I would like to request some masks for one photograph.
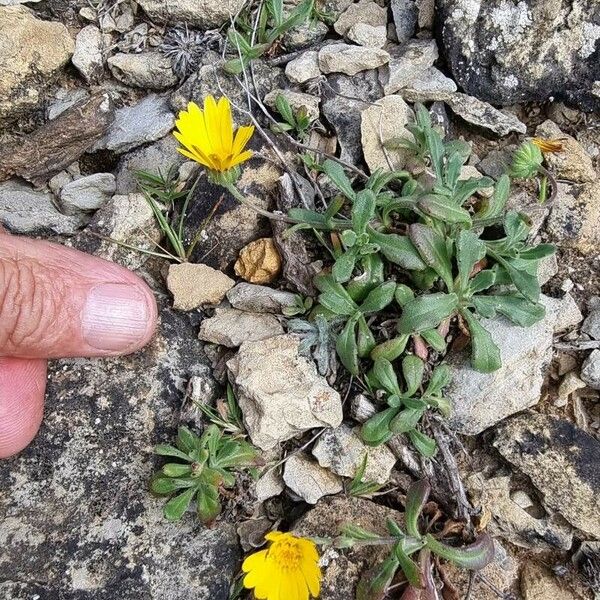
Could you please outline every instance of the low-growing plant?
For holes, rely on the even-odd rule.
[[[288,100],[282,94],[278,94],[275,101],[276,109],[283,119],[283,122],[278,122],[270,127],[275,133],[288,132],[293,132],[296,138],[301,141],[305,140],[308,134],[311,121],[306,109],[302,106],[295,114]]]
[[[152,477],[150,488],[155,495],[170,497],[164,507],[164,516],[171,521],[179,520],[187,510],[192,502],[196,502],[197,517],[204,523],[211,523],[221,513],[220,493],[223,488],[232,488],[236,483],[235,471],[257,465],[257,450],[242,438],[226,434],[213,424],[207,427],[201,437],[197,435],[185,426],[179,427],[175,445],[161,444],[155,447],[155,453],[161,456],[178,459],[179,462],[168,462]]]
[[[359,466],[356,471],[355,475],[351,481],[348,490],[349,495],[357,497],[371,497],[385,486],[374,481],[366,480],[365,475],[368,462],[368,455],[366,452]]]

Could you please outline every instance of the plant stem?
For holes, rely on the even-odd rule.
[[[547,176],[543,175],[540,180],[540,186],[538,198],[540,204],[544,204],[547,198],[547,190],[548,180]]]

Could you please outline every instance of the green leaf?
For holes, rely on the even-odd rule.
[[[485,290],[493,286],[496,282],[496,271],[490,269],[486,269],[481,271],[476,275],[471,280],[469,284],[469,294],[475,294]]]
[[[165,504],[164,509],[164,515],[167,520],[172,521],[177,521],[181,518],[188,508],[196,491],[195,486],[186,490],[180,494],[174,497]]]
[[[397,434],[406,433],[415,429],[424,413],[424,409],[405,408],[398,413],[391,421],[389,427],[392,432]]]
[[[385,391],[386,390],[390,394],[399,396],[401,393],[396,373],[392,364],[390,361],[383,358],[380,358],[374,361],[373,372],[377,380]]]
[[[556,250],[554,245],[550,244],[539,244],[536,246],[523,251],[519,252],[519,258],[523,260],[539,260],[552,255]]]
[[[221,511],[221,507],[219,499],[219,493],[217,487],[207,482],[203,482],[198,490],[196,501],[197,501],[197,514],[201,521],[206,524],[211,523],[218,516]]]
[[[424,370],[424,362],[418,357],[414,355],[407,355],[402,362],[402,366],[403,376],[407,386],[407,389],[404,395],[407,396],[413,396],[420,386],[422,382]]]
[[[394,296],[396,301],[400,307],[404,306],[415,297],[414,291],[406,285],[402,284],[398,284]]]
[[[426,264],[435,270],[444,281],[448,289],[452,289],[453,281],[451,260],[444,238],[430,228],[421,224],[417,223],[411,225],[409,229],[410,238]]]
[[[410,585],[417,587],[422,587],[422,580],[421,582],[422,575],[418,566],[408,555],[405,550],[405,539],[395,545],[394,549],[395,555],[404,574]]]
[[[177,457],[187,462],[191,462],[190,457],[185,453],[171,445],[165,444],[160,444],[154,447],[154,452],[157,454],[163,456]]]
[[[437,329],[429,329],[421,332],[420,334],[428,345],[436,351],[441,353],[446,351],[446,341]]]
[[[358,376],[359,372],[358,357],[358,350],[355,335],[355,329],[358,316],[349,319],[336,340],[336,351],[344,367],[354,376]]]
[[[192,468],[189,464],[173,463],[167,463],[162,467],[162,471],[165,476],[170,477],[177,477],[190,475],[192,472]]]
[[[350,181],[346,175],[342,166],[338,163],[330,159],[324,161],[322,166],[323,170],[335,186],[348,198],[354,200],[356,195],[353,189]]]
[[[461,567],[473,570],[479,570],[483,568],[493,561],[495,552],[493,539],[487,534],[481,534],[474,543],[468,546],[461,548],[452,547],[438,541],[430,534],[426,534],[426,541],[427,547],[433,552],[444,559],[448,560]]]
[[[256,460],[258,453],[256,448],[244,440],[237,440],[229,436],[220,446],[213,461],[211,461],[211,466],[215,468],[220,468],[224,469],[228,468],[246,466],[253,464]]]
[[[439,195],[430,194],[423,197],[417,202],[417,207],[424,213],[429,216],[447,223],[456,224],[461,224],[470,225],[471,221],[471,216],[467,210],[455,204],[453,199]]]
[[[367,226],[374,216],[376,204],[376,196],[372,190],[365,189],[357,193],[353,202],[352,211],[351,210],[353,229],[358,235],[366,232]]]
[[[347,282],[351,277],[355,267],[357,257],[356,252],[353,247],[338,257],[335,262],[332,269],[332,274],[337,282],[342,283]]]
[[[307,224],[316,229],[328,229],[328,219],[326,214],[318,213],[316,211],[300,208],[293,208],[288,211],[288,216],[293,219]]]
[[[417,430],[412,430],[407,433],[408,436],[415,448],[425,457],[430,458],[436,454],[437,450],[436,441]]]
[[[490,199],[486,200],[483,206],[474,217],[479,220],[493,219],[500,216],[506,205],[509,196],[510,186],[510,179],[508,175],[503,174],[496,183],[493,196]]]
[[[186,453],[190,453],[192,450],[200,448],[201,446],[200,438],[195,434],[188,428],[184,426],[179,426],[176,443],[179,449]]]
[[[430,396],[437,396],[443,389],[449,385],[452,379],[452,371],[449,365],[445,364],[441,364],[434,369],[432,373],[426,389],[425,395]]]
[[[472,347],[471,358],[471,363],[474,369],[481,372],[488,373],[495,371],[501,367],[501,358],[499,349],[493,341],[490,334],[479,322],[472,314],[469,310],[463,309],[461,314],[467,323],[471,334],[471,343]]]
[[[396,290],[396,283],[391,280],[380,285],[370,292],[359,308],[360,312],[364,314],[367,314],[380,311],[390,304],[394,298],[394,294]]]
[[[405,334],[385,341],[377,345],[372,351],[370,357],[374,361],[380,358],[390,361],[396,360],[404,351],[410,336]]]
[[[358,318],[357,325],[358,323],[357,336],[357,350],[359,358],[363,358],[369,355],[376,345],[376,341],[363,315]]]
[[[196,479],[188,478],[175,478],[167,477],[158,472],[151,478],[150,485],[150,489],[154,494],[162,496],[171,494],[178,490],[188,488],[196,485],[197,481]]]
[[[485,244],[471,231],[463,230],[458,233],[456,240],[456,257],[459,273],[460,289],[466,291],[473,267],[486,255],[486,249]]]
[[[443,171],[444,144],[439,133],[430,126],[425,129],[424,133],[429,155],[431,159],[432,166],[435,172],[438,182],[442,183]]]
[[[350,522],[348,523],[344,523],[340,528],[340,532],[344,535],[352,538],[358,540],[378,540],[381,536],[377,533],[371,532],[355,524],[355,523]]]
[[[385,234],[372,230],[370,233],[370,238],[372,242],[377,244],[380,248],[381,253],[391,262],[398,265],[407,270],[424,270],[427,266],[423,261],[419,253],[412,242],[407,236],[403,236],[396,234]]]
[[[399,409],[390,407],[373,416],[364,423],[361,429],[361,436],[364,442],[371,446],[377,446],[382,444],[389,440],[392,436],[389,427],[391,421],[397,413]]]
[[[457,295],[453,293],[449,294],[438,293],[419,296],[407,304],[404,308],[398,323],[398,329],[400,333],[407,333],[419,332],[437,327],[444,319],[448,317],[458,308],[459,302]]]
[[[428,499],[430,492],[430,484],[424,479],[411,484],[407,491],[405,506],[405,517],[406,529],[409,535],[420,540],[421,536],[418,526],[418,520],[422,510]]]
[[[394,577],[398,568],[399,564],[395,554],[391,554],[384,562],[371,572],[365,573],[359,582],[356,593],[356,600],[382,600],[386,596],[386,592]]]
[[[527,299],[514,296],[504,295],[495,296],[491,295],[489,296],[476,296],[471,299],[474,306],[479,313],[487,317],[491,310],[491,317],[496,311],[503,315],[519,326],[526,327],[530,326],[541,320],[545,314],[545,307],[541,304],[535,304],[528,301]]]
[[[342,285],[335,281],[333,277],[329,275],[320,276],[315,279],[315,284],[322,293],[319,296],[319,301],[323,306],[337,315],[350,316],[357,312],[358,307],[347,292]]]
[[[517,268],[508,260],[499,255],[494,253],[493,256],[505,269],[516,288],[529,300],[534,303],[538,302],[541,291],[537,276],[530,274],[523,270]]]
[[[510,211],[505,215],[504,228],[507,236],[511,242],[515,242],[524,241],[528,236],[530,229],[530,220],[524,215],[515,211]]]
[[[457,205],[461,205],[478,190],[492,187],[494,185],[494,181],[488,177],[483,177],[479,178],[473,178],[463,181],[459,181],[454,191],[454,200]]]
[[[294,116],[293,111],[288,101],[283,94],[278,94],[275,101],[276,108],[279,113],[285,120],[289,124],[293,126],[297,123]]]

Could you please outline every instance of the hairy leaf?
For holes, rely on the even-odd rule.
[[[461,207],[456,205],[452,199],[444,196],[431,194],[423,197],[417,202],[417,207],[427,215],[445,222],[455,224],[463,224],[467,225],[471,223],[471,217],[468,211]]]
[[[484,257],[486,253],[486,249],[485,244],[471,231],[461,230],[456,239],[456,258],[459,272],[460,290],[466,290],[472,270],[476,263]]]
[[[398,265],[407,270],[424,270],[427,266],[421,257],[415,246],[408,237],[392,233],[388,234],[372,231],[370,234],[371,241],[379,246],[382,254],[391,262]]]
[[[405,506],[405,516],[406,528],[409,535],[417,539],[422,538],[418,526],[418,520],[422,510],[428,499],[430,492],[430,486],[427,480],[423,479],[410,485],[407,491]]]
[[[167,520],[171,521],[175,521],[181,518],[188,508],[196,491],[196,487],[192,487],[174,497],[165,504],[164,509],[164,515]]]
[[[353,189],[350,181],[346,175],[344,169],[339,163],[327,158],[323,164],[323,169],[325,173],[336,187],[348,198],[353,200],[356,195]]]
[[[451,315],[458,307],[459,302],[457,295],[453,293],[449,294],[437,293],[417,297],[408,303],[404,308],[398,323],[398,329],[400,333],[407,333],[418,332],[437,327],[443,320]]]
[[[353,376],[359,376],[358,351],[355,334],[356,323],[358,317],[349,319],[336,340],[336,350],[341,361],[344,366]]]
[[[471,334],[471,343],[472,347],[471,358],[471,365],[478,371],[487,373],[495,371],[501,367],[501,358],[499,349],[493,341],[489,332],[483,328],[483,327],[470,311],[465,309],[460,312],[467,323]]]
[[[493,561],[495,552],[493,539],[487,534],[481,534],[475,542],[468,546],[460,548],[453,547],[438,541],[430,534],[426,534],[426,540],[427,546],[432,552],[445,559],[448,560],[461,567],[474,570],[479,570],[483,568]]]
[[[410,234],[410,238],[420,254],[424,262],[430,267],[435,270],[444,281],[449,290],[452,288],[452,268],[451,261],[444,238],[430,228],[421,224],[417,223],[411,225],[409,230]]]

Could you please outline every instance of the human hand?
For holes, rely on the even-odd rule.
[[[66,357],[104,357],[131,353],[143,347],[151,338],[156,327],[157,308],[153,293],[140,278],[121,266],[57,244],[9,235],[0,227],[0,458],[11,456],[26,447],[37,433],[42,419],[47,372],[47,359]]]

